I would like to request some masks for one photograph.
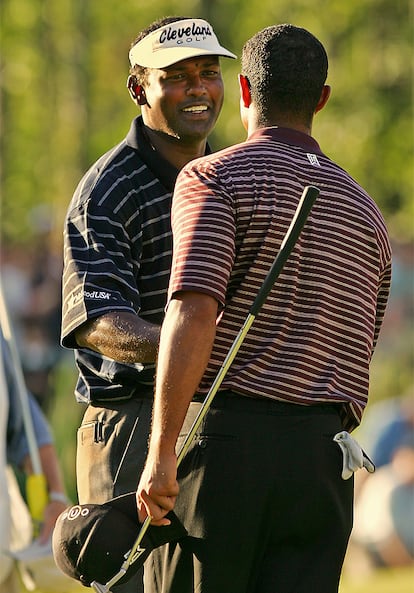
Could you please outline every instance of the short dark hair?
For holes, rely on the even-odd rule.
[[[163,26],[174,22],[191,18],[192,17],[180,16],[170,16],[168,17],[163,17],[153,22],[139,33],[135,40],[130,44],[130,49],[134,46],[145,37],[149,34]],[[130,68],[130,74],[136,77],[139,84],[145,84],[146,78],[148,68],[141,66],[136,64]]]
[[[289,24],[281,24],[268,27],[257,33],[244,44],[241,61],[242,73],[248,80],[250,84],[252,98],[257,108],[259,120],[262,125],[268,123],[272,113],[280,113],[293,114],[300,117],[309,122],[312,118],[326,80],[328,69],[328,59],[325,49],[318,39],[305,29]]]

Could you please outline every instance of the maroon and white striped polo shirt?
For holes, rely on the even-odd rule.
[[[169,291],[170,298],[178,291],[196,291],[206,293],[217,299],[222,306],[212,356],[199,388],[200,393],[207,393],[244,320],[281,244],[305,185],[318,186],[320,193],[293,252],[251,328],[221,386],[248,396],[258,396],[305,405],[329,402],[343,402],[344,426],[350,430],[359,423],[367,401],[369,380],[369,365],[384,314],[390,286],[391,266],[391,251],[385,223],[374,201],[345,171],[323,154],[314,138],[296,131],[280,128],[265,128],[257,131],[245,142],[188,164],[179,175],[174,196],[172,214],[174,245],[173,265]]]

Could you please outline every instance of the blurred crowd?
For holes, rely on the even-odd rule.
[[[54,373],[63,352],[59,345],[61,255],[54,256],[48,241],[49,233],[41,233],[30,250],[19,248],[2,248],[1,253],[0,313],[0,421],[2,436],[0,440],[0,593],[20,593],[24,590],[39,593],[76,593],[72,581],[57,569],[52,554],[51,541],[52,531],[57,518],[70,502],[65,491],[64,474],[54,441],[53,428],[48,421],[48,410],[55,394]]]
[[[414,246],[393,245],[393,273],[390,299],[380,339],[379,348],[386,352],[402,351],[397,342],[408,339],[411,350],[406,357],[410,367],[411,384],[405,393],[391,393],[389,399],[369,403],[361,425],[354,435],[375,464],[377,470],[372,475],[362,471],[355,473],[355,508],[354,525],[344,569],[357,576],[381,567],[414,566],[414,344],[412,338],[414,334]]]
[[[2,282],[8,309],[13,325],[15,335],[18,346],[27,387],[46,413],[53,394],[53,372],[64,351],[59,344],[61,311],[61,273],[62,269],[61,254],[50,249],[47,235],[40,234],[30,250],[24,247],[2,248],[1,267]]]
[[[369,454],[376,467],[375,473],[371,475],[361,471],[355,475],[355,509],[354,526],[348,553],[348,561],[346,566],[351,573],[360,574],[378,568],[414,565],[414,388],[402,396],[379,402],[368,409],[362,426],[357,435],[358,441]]]

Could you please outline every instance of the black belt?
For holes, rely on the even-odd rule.
[[[250,410],[262,412],[271,411],[281,414],[292,415],[327,414],[335,413],[339,415],[341,403],[317,403],[308,405],[304,405],[277,400],[262,396],[249,396],[237,393],[233,391],[218,391],[209,407],[217,409],[223,409],[228,408],[233,410],[248,411]],[[204,401],[206,396],[198,394],[194,396],[192,401],[200,403]]]
[[[104,391],[104,397],[99,397],[95,393],[90,403],[101,407],[105,407],[105,404],[112,404],[121,403],[129,401],[132,399],[140,400],[139,399],[153,400],[154,396],[154,386],[140,385],[124,395],[119,396],[115,397],[111,397],[107,395],[108,391]]]

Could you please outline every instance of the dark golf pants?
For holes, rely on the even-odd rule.
[[[353,479],[346,481],[341,480],[342,457],[339,447],[332,439],[342,428],[336,406],[305,407],[274,402],[260,401],[221,392],[216,397],[201,430],[179,468],[180,491],[175,510],[190,534],[178,544],[164,546],[152,552],[145,565],[145,593],[333,593],[337,591],[343,561],[352,524],[353,496]],[[192,402],[183,432],[189,428],[201,404]]]

